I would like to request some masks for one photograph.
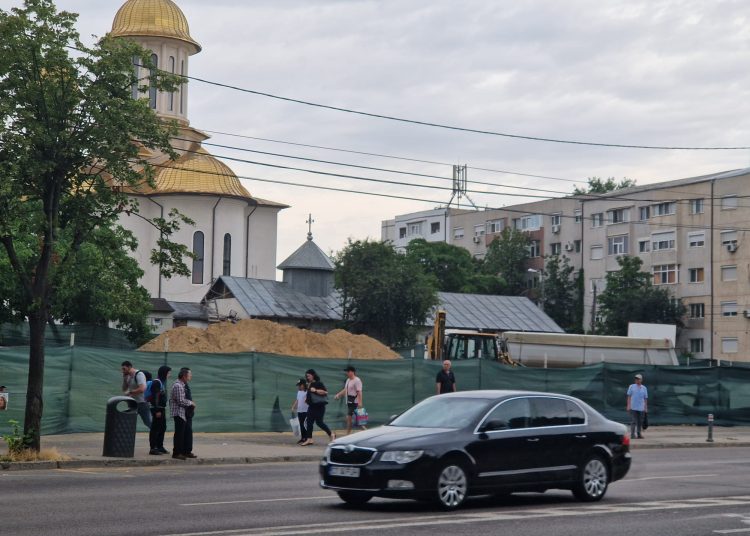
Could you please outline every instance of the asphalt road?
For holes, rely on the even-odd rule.
[[[318,534],[397,534],[432,535],[436,532],[460,535],[490,534],[539,535],[583,535],[620,534],[669,535],[750,534],[750,448],[705,448],[640,450],[634,453],[634,466],[626,480],[612,484],[604,501],[593,504],[576,503],[569,492],[548,492],[544,494],[518,494],[504,499],[476,498],[457,512],[445,513],[423,503],[377,499],[362,508],[345,507],[333,493],[318,488],[316,463],[294,463],[234,466],[209,466],[4,472],[0,474],[0,534],[9,536],[42,535],[187,535],[216,536]]]

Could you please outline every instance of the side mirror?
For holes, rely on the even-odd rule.
[[[488,432],[508,429],[509,427],[507,422],[500,420],[488,420],[479,428],[479,432],[485,433]]]

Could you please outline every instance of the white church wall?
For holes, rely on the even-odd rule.
[[[277,216],[279,209],[270,207],[258,207],[250,218],[249,233],[249,253],[247,277],[272,280],[276,280],[276,255],[277,233]]]

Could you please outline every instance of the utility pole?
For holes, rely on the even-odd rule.
[[[593,284],[593,298],[592,303],[591,322],[590,326],[591,332],[593,335],[595,332],[596,306],[597,288],[595,281]]]

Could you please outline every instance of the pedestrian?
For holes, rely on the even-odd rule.
[[[296,398],[291,409],[293,413],[296,412],[300,427],[300,439],[296,442],[299,446],[307,440],[306,426],[306,422],[308,411],[308,405],[306,400],[307,396],[307,383],[306,379],[302,378],[296,383],[297,389]]]
[[[151,387],[151,401],[152,423],[149,438],[150,446],[150,450],[149,454],[156,455],[167,454],[168,452],[164,447],[164,438],[167,426],[166,412],[168,399],[166,391],[167,381],[171,371],[171,367],[164,365],[159,368],[157,374],[157,379],[153,380]]]
[[[346,395],[347,405],[347,415],[346,419],[347,425],[347,436],[351,433],[353,419],[356,419],[355,414],[358,408],[363,407],[362,397],[363,387],[361,379],[356,376],[356,368],[350,365],[344,369],[346,373],[347,377],[344,388],[333,397],[337,400]],[[361,426],[363,430],[367,428]]]
[[[326,408],[328,391],[318,375],[312,368],[305,372],[308,384],[308,388],[306,400],[308,404],[308,411],[306,423],[307,440],[300,445],[305,446],[314,444],[312,437],[314,424],[328,434],[330,441],[336,440],[336,436],[325,423],[323,420]]]
[[[451,360],[445,360],[441,369],[436,376],[436,392],[438,395],[457,391],[456,390],[456,381],[454,373],[451,370]]]
[[[151,428],[151,415],[150,404],[145,401],[144,395],[147,385],[147,379],[144,371],[136,370],[130,361],[125,360],[121,364],[121,369],[123,377],[122,389],[125,395],[131,397],[136,401],[138,413],[146,427]]]
[[[634,379],[635,383],[631,384],[627,391],[627,403],[626,408],[630,415],[631,438],[643,439],[642,432],[643,420],[648,411],[648,389],[642,384],[643,378],[641,374],[636,374]]]
[[[173,450],[172,457],[177,459],[184,460],[188,458],[196,458],[197,456],[192,453],[193,444],[192,421],[196,406],[192,399],[192,396],[189,384],[192,379],[192,372],[188,367],[182,367],[179,372],[177,381],[173,384],[170,395],[170,413],[174,420],[175,426],[173,441]]]

